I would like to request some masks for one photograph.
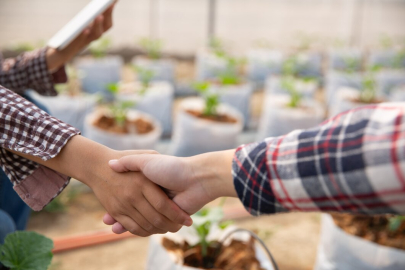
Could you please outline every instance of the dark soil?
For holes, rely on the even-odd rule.
[[[247,243],[235,240],[233,240],[227,247],[218,242],[212,242],[209,247],[206,257],[202,257],[201,246],[191,246],[186,242],[183,244],[178,244],[164,237],[162,244],[167,250],[182,254],[184,261],[184,265],[187,266],[202,269],[231,270],[265,270],[259,266],[260,264],[256,257],[254,246],[254,240],[253,238]]]
[[[405,222],[402,222],[401,226],[395,231],[390,231],[389,226],[389,219],[392,215],[365,216],[363,215],[339,214],[332,214],[335,224],[346,232],[351,234],[382,245],[396,248],[405,250]]]
[[[238,121],[238,120],[228,115],[223,114],[213,115],[204,115],[201,111],[191,110],[186,110],[186,112],[194,116],[202,119],[209,120],[217,122],[226,123],[237,123]]]
[[[114,118],[107,116],[103,115],[103,116],[97,119],[94,123],[95,126],[101,129],[111,132],[121,134],[128,134],[133,133],[144,134],[151,132],[154,128],[153,124],[147,120],[143,119],[144,118],[139,118],[135,120],[126,120],[123,126],[117,124]]]
[[[350,102],[356,103],[369,104],[378,104],[384,102],[384,100],[375,98],[376,99],[371,100],[370,102],[366,102],[362,101],[359,97],[355,98],[350,99]]]

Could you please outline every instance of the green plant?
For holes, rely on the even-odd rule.
[[[129,109],[133,107],[135,103],[131,101],[120,101],[117,99],[117,95],[119,91],[119,87],[118,84],[108,84],[107,88],[109,92],[113,95],[113,102],[109,105],[109,109],[114,119],[115,123],[119,126],[124,126],[127,118],[127,114]]]
[[[223,210],[221,206],[218,207],[206,208],[201,210],[192,216],[193,222],[193,227],[196,231],[199,238],[199,244],[201,247],[202,255],[203,257],[207,256],[208,247],[210,243],[207,238],[213,226],[216,226],[223,230],[233,222],[228,221],[226,222],[221,222],[224,216]]]
[[[236,85],[241,83],[241,78],[240,71],[242,67],[245,62],[245,59],[239,59],[235,57],[227,56],[223,57],[226,61],[226,68],[221,72],[217,74],[217,78],[219,83],[223,85]]]
[[[5,266],[13,270],[46,270],[50,264],[53,256],[51,251],[53,248],[53,240],[34,232],[22,231],[17,231],[6,236],[4,245],[0,245],[0,262]]]
[[[111,39],[107,37],[104,37],[92,42],[89,47],[89,50],[93,57],[98,58],[102,58],[106,56],[108,50],[111,46],[112,41],[111,40]]]
[[[370,103],[374,101],[376,97],[376,72],[378,72],[381,68],[381,66],[375,65],[365,72],[364,77],[362,81],[362,89],[361,89],[359,98],[361,102],[366,103]]]
[[[394,46],[394,42],[393,39],[386,34],[382,34],[380,37],[380,41],[379,41],[382,48],[386,49],[390,48]]]
[[[198,82],[193,85],[193,87],[197,92],[201,94],[205,101],[205,107],[203,113],[203,115],[208,116],[212,116],[217,114],[217,108],[219,104],[219,98],[218,94],[211,91],[210,90],[210,83],[208,82]]]
[[[388,227],[391,232],[395,232],[400,228],[403,223],[405,223],[405,216],[395,216],[388,219],[389,222]]]
[[[150,59],[156,59],[154,60],[161,58],[162,53],[162,49],[163,45],[162,41],[158,39],[142,38],[139,42],[139,44],[141,48],[147,55]]]
[[[284,76],[281,80],[281,87],[286,90],[289,94],[290,96],[290,100],[287,106],[292,108],[296,108],[299,106],[302,99],[302,95],[300,94],[296,88],[296,79],[292,76]]]
[[[392,62],[392,67],[398,69],[405,67],[403,66],[405,62],[405,47],[404,47],[396,53]]]
[[[72,66],[67,64],[66,69],[67,76],[69,79],[67,83],[59,84],[55,85],[55,87],[56,91],[60,94],[67,94],[73,96],[80,93],[80,91],[81,93],[79,80],[85,76],[84,72],[78,70]]]
[[[220,39],[216,37],[214,37],[209,40],[208,45],[209,48],[216,56],[221,58],[226,56],[227,54],[223,44],[223,41]]]
[[[133,66],[133,68],[137,74],[138,79],[139,79],[142,84],[142,88],[140,92],[141,95],[145,94],[146,91],[150,85],[151,82],[155,75],[155,72],[152,70],[138,66]]]
[[[77,187],[74,187],[68,186],[64,191],[50,202],[42,211],[44,211],[50,213],[65,213],[70,203],[81,193],[81,189]]]
[[[344,71],[348,73],[353,73],[357,71],[357,70],[360,66],[360,60],[354,57],[347,56],[349,57],[344,57],[343,60],[345,66]]]

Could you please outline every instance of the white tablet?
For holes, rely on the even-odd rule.
[[[114,2],[114,0],[93,0],[84,8],[57,33],[57,34],[52,37],[48,43],[48,46],[60,50],[64,49],[68,45],[88,26],[95,20],[95,18],[101,14],[111,6]]]

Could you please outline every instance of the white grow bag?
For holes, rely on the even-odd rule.
[[[391,93],[391,91],[397,87],[405,84],[405,70],[384,70],[380,72],[379,72],[377,76],[376,77],[379,94],[389,97]]]
[[[71,125],[82,131],[84,127],[84,120],[87,114],[93,110],[97,100],[97,97],[94,95],[81,95],[73,97],[65,95],[51,96],[44,96],[40,95],[34,91],[29,91],[28,95],[35,100],[36,100],[46,106],[49,111],[51,115],[61,120],[66,123]]]
[[[198,118],[186,112],[187,109],[198,110],[202,110],[205,105],[203,99],[199,98],[188,98],[182,101],[175,123],[173,133],[172,143],[170,147],[170,154],[177,156],[190,156],[212,151],[217,151],[231,149],[237,146],[237,138],[243,128],[243,116],[235,109],[228,105],[222,104],[219,107],[217,112],[227,114],[238,120],[236,123],[221,123],[209,120]]]
[[[240,85],[226,86],[212,85],[211,90],[218,93],[220,97],[220,101],[225,104],[227,104],[238,110],[243,116],[244,122],[245,122],[244,126],[248,128],[250,116],[250,105],[251,97],[253,90],[252,84],[246,83]]]
[[[401,270],[405,269],[405,251],[380,245],[366,240],[359,237],[348,234],[337,226],[330,215],[324,214],[322,217],[322,225],[320,242],[318,248],[317,259],[314,270]]]
[[[395,88],[391,91],[389,100],[392,102],[404,102],[405,100],[405,84]]]
[[[248,52],[247,59],[247,74],[248,78],[256,83],[260,84],[264,83],[267,77],[274,75],[279,75],[281,72],[283,61],[283,56],[282,52],[273,50],[261,49],[256,49]]]
[[[199,240],[192,228],[184,227],[176,233],[168,233],[164,235],[154,235],[150,237],[148,256],[146,270],[193,270],[197,269],[201,270],[201,268],[188,267],[182,265],[183,263],[177,254],[167,251],[162,244],[162,239],[165,237],[177,243],[182,243],[186,240],[189,244],[193,245],[197,244]],[[256,253],[256,257],[260,263],[262,268],[269,270],[274,270],[271,262],[259,246],[256,243],[255,249]],[[214,234],[210,233],[208,237],[209,241],[216,240],[220,240],[233,230],[235,230],[235,226],[230,226],[222,232],[215,232]],[[232,235],[225,243],[226,246],[232,239],[248,242],[250,235],[244,232],[239,232]]]
[[[162,134],[162,130],[159,122],[148,114],[142,113],[138,111],[132,110],[128,111],[128,119],[136,119],[141,117],[152,122],[154,129],[150,132],[146,134],[119,134],[110,132],[100,129],[92,124],[106,111],[104,110],[96,110],[86,116],[85,121],[85,125],[84,129],[86,137],[99,143],[116,150],[123,150],[146,149],[154,149],[157,142]]]
[[[169,82],[173,84],[175,81],[175,72],[174,63],[172,60],[168,59],[150,59],[143,57],[136,57],[132,60],[132,64],[138,67],[140,67],[144,69],[153,71],[154,75],[152,80],[155,81],[164,81]]]
[[[294,79],[296,90],[306,98],[310,100],[314,99],[315,94],[318,88],[318,83],[314,81],[307,82],[301,79]],[[277,94],[275,95],[284,94],[288,94],[288,91],[283,88],[281,82],[282,80],[283,79],[277,76],[271,76],[273,77],[269,77],[266,81],[265,88],[266,94]]]
[[[357,71],[361,71],[363,54],[361,50],[360,49],[352,48],[347,48],[349,49],[331,50],[330,50],[328,54],[329,58],[329,70],[338,70],[336,71],[348,69],[347,68],[349,67],[347,62],[346,59],[351,59],[356,61],[356,64],[354,68]]]
[[[367,60],[367,66],[371,67],[376,65],[389,68],[393,67],[393,64],[399,52],[398,50],[393,49],[389,49],[387,50],[382,50],[372,51],[369,55],[369,56]],[[401,66],[405,68],[405,59]]]
[[[300,70],[299,75],[305,77],[315,77],[320,78],[322,74],[322,57],[320,53],[314,52],[305,52],[297,54],[297,59]]]
[[[81,84],[84,91],[90,93],[101,93],[108,96],[107,85],[111,83],[116,83],[120,81],[121,76],[121,72],[123,65],[123,61],[121,57],[117,56],[108,56],[100,59],[94,58],[90,58],[88,57],[79,59],[75,63],[76,68],[85,75],[81,79]]]
[[[360,89],[362,86],[363,74],[361,73],[347,73],[343,72],[331,71],[326,76],[325,86],[326,92],[326,98],[327,104],[332,104],[330,103],[334,102],[335,96],[338,90],[339,89],[343,87],[348,87]]]
[[[217,75],[225,71],[227,67],[227,64],[225,59],[217,56],[215,54],[202,50],[197,53],[196,58],[196,80],[199,81],[211,80],[217,77]]]
[[[306,100],[302,100],[302,105],[306,106],[306,109],[298,108],[288,108],[286,105],[288,104],[290,97],[285,95],[271,95],[267,94],[265,98],[264,109],[259,125],[258,136],[258,140],[262,140],[268,137],[273,137],[283,135],[297,129],[305,129],[315,127],[323,121],[325,113],[323,107],[317,102]]]
[[[150,86],[146,91],[146,93],[142,96],[135,92],[141,88],[140,83],[131,83],[124,85],[122,85],[120,94],[117,96],[118,100],[124,100],[131,101],[135,102],[135,108],[139,111],[146,113],[152,116],[157,119],[161,123],[163,135],[170,135],[172,130],[172,109],[174,96],[174,92],[173,87],[170,83],[161,81],[159,82],[152,82]]]

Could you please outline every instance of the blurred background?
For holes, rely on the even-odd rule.
[[[405,0],[119,0],[114,12],[114,27],[101,39],[66,66],[70,80],[68,84],[58,86],[59,97],[42,97],[29,90],[30,96],[48,107],[51,114],[81,129],[84,135],[114,149],[153,148],[164,154],[188,156],[210,151],[226,149],[272,136],[278,136],[299,128],[309,128],[342,111],[362,105],[387,101],[405,101]],[[67,189],[44,210],[31,216],[28,228],[55,240],[55,255],[50,269],[129,269],[146,269],[149,239],[125,236],[115,239],[101,221],[104,211],[91,190],[74,179]],[[237,226],[255,231],[269,247],[281,269],[314,269],[320,250],[321,229],[332,225],[318,213],[294,213],[256,218],[250,217],[237,200],[227,200],[224,206],[225,219],[234,221]],[[5,57],[13,57],[23,52],[45,46],[48,40],[90,1],[86,0],[0,0],[0,49]],[[348,217],[334,217],[336,224],[347,232],[393,248],[405,259],[405,219],[377,218],[393,241],[379,242],[372,220],[358,222]],[[103,118],[106,104],[141,121],[136,123],[137,133],[131,134],[114,126],[106,128]],[[213,110],[217,113],[229,116],[228,123],[213,124],[199,115],[210,97],[222,104]],[[386,226],[395,222],[399,223],[394,232]]]

